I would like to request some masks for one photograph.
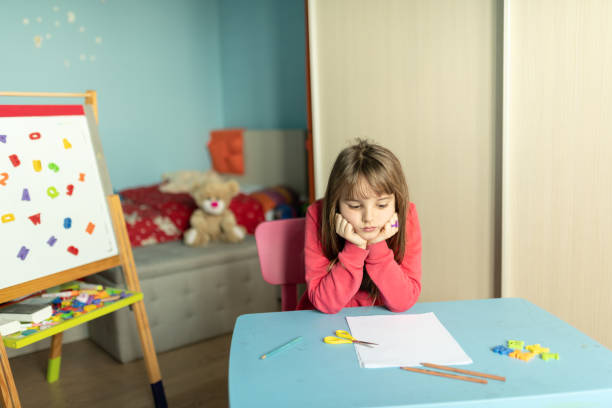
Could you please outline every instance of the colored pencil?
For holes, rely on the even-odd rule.
[[[267,353],[262,355],[260,358],[263,359],[274,355],[288,349],[292,347],[303,340],[303,337],[299,336],[288,342],[278,347]]]
[[[464,376],[455,375],[436,371],[430,370],[421,369],[410,367],[400,367],[401,369],[414,372],[432,375],[448,378],[461,380],[479,383],[487,384],[487,380],[476,378]]]
[[[480,377],[492,379],[500,381],[506,381],[505,377],[473,371],[462,369],[441,365],[434,364],[430,363],[421,363],[424,367],[434,368],[465,374]]]

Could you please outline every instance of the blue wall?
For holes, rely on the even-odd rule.
[[[270,128],[306,128],[305,33],[305,13],[303,0],[221,0],[220,5],[220,39],[221,43],[224,122],[227,127],[242,127],[255,129]]]
[[[113,186],[117,189],[159,182],[161,173],[185,169],[210,169],[210,159],[206,146],[210,130],[225,127],[242,126],[255,128],[306,127],[304,79],[304,13],[302,0],[248,2],[228,0],[180,0],[175,2],[156,0],[54,0],[0,0],[0,90],[71,92],[80,92],[90,89],[98,90],[100,133]],[[1,97],[0,103],[82,103],[79,99],[42,99]],[[242,7],[257,15],[249,24],[235,23],[245,16]],[[238,101],[242,92],[250,100],[259,95],[255,107]],[[244,39],[254,37],[256,41],[248,43],[250,54],[239,50]],[[248,77],[238,68],[253,64]],[[37,48],[34,39],[38,35],[43,40]]]
[[[180,5],[173,2],[156,0],[105,1],[61,0],[50,2],[43,0],[22,1],[3,0],[0,18],[0,51],[2,58],[0,89],[24,91],[58,91],[79,92],[89,89],[97,89],[99,102],[100,133],[113,186],[117,189],[137,185],[158,182],[162,173],[180,169],[206,169],[211,166],[205,145],[210,130],[222,126],[221,87],[219,49],[218,4],[216,0],[181,0]],[[18,101],[14,98],[2,98],[1,103],[55,103],[60,101],[35,99]],[[41,48],[37,48],[33,39],[37,34],[43,37]],[[68,12],[74,12],[74,22],[69,22]],[[77,98],[60,102],[81,103]],[[29,19],[29,24],[24,24],[23,18]]]

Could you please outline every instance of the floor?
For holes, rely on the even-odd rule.
[[[48,350],[12,358],[10,362],[21,403],[24,408],[35,407],[59,407],[115,408],[128,407],[132,408],[153,407],[153,402],[144,364],[142,360],[124,364],[119,363],[88,339],[63,345],[60,380],[52,384],[46,383],[46,366],[48,355]],[[157,354],[168,404],[171,408],[193,407],[228,407],[227,378],[231,333],[168,352]]]

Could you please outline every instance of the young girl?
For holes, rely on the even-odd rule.
[[[345,307],[383,305],[393,312],[400,312],[409,309],[417,300],[421,290],[421,234],[415,205],[408,202],[408,191],[401,165],[392,152],[381,146],[362,141],[343,150],[336,159],[331,172],[324,198],[309,206],[306,216],[305,249],[305,261],[307,289],[298,305],[298,309],[310,309],[315,308],[324,313],[336,313]]]

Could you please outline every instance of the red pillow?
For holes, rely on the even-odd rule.
[[[158,211],[144,204],[137,204],[128,200],[122,203],[123,210],[128,234],[132,246],[135,247],[160,243],[175,240],[180,238],[181,232],[172,221],[171,219],[165,216]]]
[[[261,222],[265,220],[264,213],[261,203],[251,196],[240,193],[232,199],[229,206],[230,209],[234,214],[238,224],[244,226],[249,234],[253,234],[257,225]]]
[[[192,213],[197,208],[193,198],[188,194],[184,193],[176,194],[160,192],[157,185],[149,186],[123,190],[120,193],[123,198],[122,205],[125,216],[128,233],[131,243],[134,247],[153,244],[180,239],[183,232],[189,228],[189,219]]]
[[[196,203],[190,194],[186,193],[167,193],[159,191],[159,184],[150,186],[127,189],[120,191],[121,196],[139,204],[145,204],[157,209],[161,210],[165,207],[172,204],[177,204],[192,211],[196,209]]]

